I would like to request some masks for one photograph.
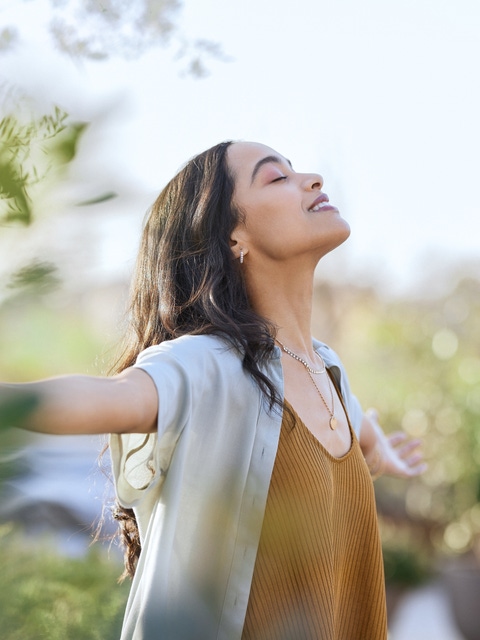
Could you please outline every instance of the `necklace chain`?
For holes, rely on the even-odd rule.
[[[330,415],[329,424],[331,430],[335,430],[338,422],[335,416],[335,406],[333,390],[329,375],[327,373],[327,379],[330,393],[330,397],[332,408],[330,408],[319,388],[316,383],[312,374],[322,374],[326,372],[326,367],[324,362],[323,365],[323,369],[319,370],[315,370],[302,358],[292,351],[277,339],[277,341],[285,352],[290,356],[301,363],[307,370],[309,376],[326,409]]]
[[[332,388],[332,384],[328,375],[327,376],[328,383],[329,387],[332,410],[328,405],[324,397],[316,383],[311,373],[308,372],[311,380],[315,388],[322,400],[327,410],[330,415],[329,425],[331,430],[335,430],[337,426],[337,419],[335,416],[335,410],[334,397]]]
[[[285,352],[293,358],[302,363],[307,370],[311,374],[322,374],[326,372],[325,364],[322,359],[323,364],[323,368],[320,370],[316,370],[311,367],[305,360],[296,354],[287,347],[281,342],[277,338],[277,341]]]

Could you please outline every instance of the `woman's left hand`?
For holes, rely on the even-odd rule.
[[[366,416],[372,427],[376,437],[376,441],[375,448],[378,450],[370,456],[370,463],[367,458],[367,463],[371,469],[372,475],[376,476],[384,474],[402,478],[411,478],[421,475],[427,469],[422,450],[422,441],[419,439],[411,439],[404,431],[399,431],[386,435],[383,431],[379,424],[377,410],[371,409],[366,412]],[[379,459],[375,465],[375,458]]]

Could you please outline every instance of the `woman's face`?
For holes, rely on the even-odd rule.
[[[300,256],[308,256],[315,265],[320,258],[346,240],[350,232],[347,222],[341,218],[338,210],[329,203],[328,196],[322,192],[323,178],[317,174],[296,173],[289,161],[280,154],[262,144],[247,142],[238,142],[231,145],[228,150],[227,161],[235,181],[233,202],[244,213],[244,224],[239,225],[232,236],[235,254],[242,248],[249,259],[277,261]]]

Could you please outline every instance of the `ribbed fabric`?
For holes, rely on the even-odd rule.
[[[336,458],[327,451],[291,408],[295,420],[293,425],[286,411],[283,420],[279,445],[270,485],[261,537],[254,572],[242,640],[385,640],[387,636],[383,565],[372,482],[357,440],[351,428],[352,446],[345,456]]]

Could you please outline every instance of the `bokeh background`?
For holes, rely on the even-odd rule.
[[[340,352],[362,404],[378,408],[387,431],[401,428],[424,439],[430,470],[415,481],[380,479],[376,485],[385,556],[392,640],[414,640],[415,603],[422,603],[421,639],[451,640],[478,638],[480,521],[480,241],[478,185],[480,142],[478,61],[480,57],[480,7],[475,0],[337,0],[251,0],[222,4],[211,0],[3,0],[0,13],[0,379],[18,381],[70,372],[105,374],[112,365],[124,325],[123,312],[144,213],[162,187],[187,158],[223,139],[260,140],[289,158],[298,171],[319,171],[325,178],[325,190],[352,226],[351,239],[319,265],[313,333]],[[91,524],[111,498],[107,458],[97,465],[102,439],[29,436],[7,429],[2,435],[0,531],[7,577],[0,601],[7,638],[116,638],[127,588],[114,586],[121,558],[115,545],[89,545]]]

